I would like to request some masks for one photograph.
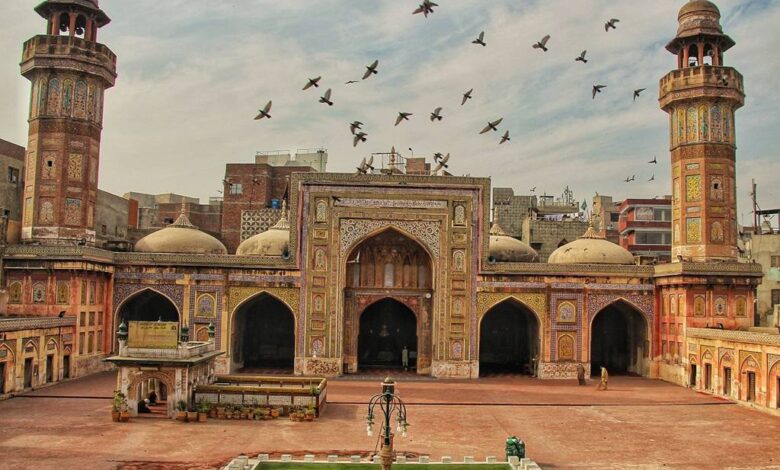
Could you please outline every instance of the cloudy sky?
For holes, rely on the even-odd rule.
[[[568,184],[580,200],[597,192],[617,197],[651,197],[670,193],[667,117],[657,106],[658,79],[675,66],[675,58],[662,48],[677,30],[676,14],[683,0],[438,0],[440,7],[429,18],[410,14],[418,0],[101,0],[101,6],[113,20],[98,37],[118,55],[119,78],[106,97],[99,187],[112,192],[176,192],[200,197],[217,196],[227,162],[252,162],[255,151],[325,147],[329,152],[329,171],[351,171],[363,156],[395,147],[408,155],[410,146],[416,155],[430,156],[435,152],[451,152],[451,173],[491,177],[494,186],[510,186],[522,195],[536,185],[537,191],[558,196]],[[764,208],[780,206],[780,163],[777,152],[780,100],[776,87],[780,70],[780,0],[719,0],[724,29],[737,43],[724,60],[745,75],[746,105],[737,115],[739,213],[750,222],[749,190],[751,177],[759,183],[759,202]],[[18,74],[23,40],[45,31],[45,22],[31,10],[41,0],[2,0],[3,24],[0,33],[0,137],[22,145],[26,144],[29,83]],[[505,117],[501,127],[510,131],[512,142],[498,146],[499,133],[477,135],[487,120]],[[347,123],[355,119],[365,122],[369,141],[353,149]],[[359,78],[372,60],[380,59],[380,74],[356,85],[343,85],[346,80]],[[273,120],[253,121],[256,110],[273,98]],[[320,92],[332,86],[334,107],[317,103]],[[552,34],[547,54],[531,48],[544,34]],[[301,90],[307,77],[323,76],[320,89]],[[445,120],[432,124],[426,116],[441,105]],[[412,121],[393,126],[398,111],[413,112]],[[617,31],[604,32],[603,23],[610,18],[620,18]],[[474,87],[474,99],[460,107],[461,93]],[[592,101],[591,86],[597,82],[608,87]],[[488,47],[470,44],[482,29]],[[648,88],[637,102],[631,102],[634,88]],[[572,60],[587,48],[587,65]],[[634,173],[637,181],[628,185],[621,180]],[[644,163],[658,155],[658,166]]]

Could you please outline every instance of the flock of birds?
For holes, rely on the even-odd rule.
[[[368,134],[363,128],[363,123],[356,120],[349,124],[349,128],[352,138],[353,147],[367,140]],[[433,13],[438,4],[428,0],[424,0],[411,14],[422,14],[426,18]],[[437,174],[441,170],[448,167],[449,154],[434,153],[434,161],[438,164],[430,174]],[[479,131],[480,135],[492,132],[499,132],[499,126],[503,120],[503,116],[496,119],[487,121],[487,125]],[[371,64],[367,65],[361,79],[366,80],[379,73],[379,60],[374,60]],[[547,34],[531,47],[545,53],[549,51],[548,44],[552,35]],[[254,119],[258,120],[271,118],[272,100],[269,100]],[[368,161],[365,157],[357,168],[358,173],[365,173],[373,169],[373,155]],[[439,106],[430,113],[429,118],[431,122],[440,122],[444,119],[443,107]],[[306,91],[313,87],[318,89],[323,76],[318,76],[313,78],[309,78],[301,90]],[[328,88],[319,99],[319,103],[334,106],[332,89]],[[398,126],[412,117],[414,113],[406,111],[399,111],[394,126]],[[485,31],[481,31],[471,43],[486,48]],[[616,18],[611,18],[603,25],[606,32],[612,29],[617,29],[617,24],[620,20]],[[474,89],[472,88],[462,94],[460,106],[464,106],[473,96]],[[592,88],[592,100],[608,85],[594,84]],[[583,50],[574,60],[584,64],[588,64],[587,50]],[[511,141],[509,130],[505,130],[499,140],[499,145]],[[637,100],[646,88],[633,89],[633,101]],[[358,84],[360,80],[347,80],[344,85]],[[635,181],[635,175],[626,178],[625,183]],[[655,157],[650,163],[658,163]],[[647,181],[654,181],[654,175]],[[390,154],[395,155],[395,147]]]

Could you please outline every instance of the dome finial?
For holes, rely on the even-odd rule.
[[[492,209],[493,217],[492,225],[489,231],[489,235],[507,236],[507,234],[504,230],[499,224],[498,219],[498,212],[496,209],[495,203]]]

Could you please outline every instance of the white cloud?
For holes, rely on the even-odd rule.
[[[667,117],[657,106],[657,80],[672,68],[676,60],[662,47],[676,32],[676,14],[681,2],[668,0],[650,2],[591,0],[508,1],[446,0],[428,19],[411,14],[417,2],[392,0],[205,1],[103,0],[101,5],[114,21],[100,33],[100,39],[118,54],[120,76],[114,89],[107,91],[100,185],[110,191],[180,192],[205,197],[216,194],[227,162],[250,162],[256,150],[327,147],[330,171],[350,171],[368,152],[412,148],[421,156],[450,151],[453,173],[492,177],[494,186],[512,186],[520,193],[535,185],[550,194],[559,194],[567,183],[581,199],[597,192],[621,198],[669,194]],[[720,0],[727,31],[738,43],[725,58],[745,75],[748,100],[737,116],[739,185],[746,189],[752,176],[758,180],[765,206],[780,205],[780,191],[770,178],[780,172],[770,135],[778,125],[778,96],[772,87],[778,68],[778,57],[768,52],[780,48],[780,5],[765,1]],[[24,144],[29,86],[17,73],[21,42],[46,28],[32,10],[33,2],[11,0],[6,17],[18,19],[0,32],[0,100],[14,105],[0,117],[0,136]],[[499,133],[476,135],[487,120],[502,116],[513,141],[499,147]],[[369,141],[353,149],[347,125],[354,118],[366,123]],[[366,64],[380,59],[380,75],[347,87],[342,82],[360,77]],[[273,120],[260,122],[251,119],[267,99],[274,99]],[[548,54],[532,49],[530,45],[549,32],[552,36]],[[323,75],[322,88],[300,91],[307,77]],[[426,116],[437,106],[444,106],[445,121],[432,124]],[[334,108],[317,103],[318,95],[333,87]],[[413,111],[412,121],[393,127],[397,111]],[[621,18],[617,31],[604,32],[603,23],[610,17]],[[595,82],[609,85],[596,100],[591,99],[590,88]],[[473,86],[475,98],[461,108],[460,95]],[[488,46],[484,48],[469,43],[483,29]],[[588,49],[588,65],[573,62],[582,49]],[[648,88],[635,104],[630,97],[633,88]],[[741,212],[748,210],[745,191],[740,191]],[[636,173],[638,182],[627,186],[622,179]],[[659,165],[644,163],[657,154]],[[656,182],[646,181],[654,171]]]

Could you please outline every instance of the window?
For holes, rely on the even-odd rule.
[[[667,232],[637,232],[635,238],[635,243],[641,245],[667,245],[671,244],[671,234]]]
[[[79,335],[79,354],[82,355],[84,354],[85,344],[85,334],[86,333],[82,332]]]
[[[169,217],[165,217],[167,218],[164,218],[164,223],[169,225],[173,223],[174,221],[174,219]]]
[[[80,316],[79,325],[82,326],[86,326],[86,312],[80,312]]]
[[[103,324],[103,312],[98,312],[97,315],[97,324],[100,326],[104,325]]]
[[[780,268],[780,256],[770,256],[770,268]]]
[[[657,221],[671,221],[671,209],[655,209],[654,212],[654,220]]]
[[[620,219],[620,213],[618,212],[614,212],[610,213],[610,221],[613,222],[618,222]]]
[[[229,186],[229,194],[234,195],[239,195],[243,194],[243,188],[241,183],[230,183]]]
[[[86,304],[87,300],[87,282],[83,280],[81,282],[81,304]]]
[[[94,326],[95,324],[95,312],[89,312],[89,326]]]
[[[91,354],[93,353],[94,349],[94,334],[92,333],[91,332],[88,336],[88,353]]]
[[[19,169],[9,166],[8,169],[8,182],[15,185],[19,183],[19,179],[20,173]]]
[[[101,227],[101,233],[102,235],[106,235],[107,233],[107,226],[104,224],[102,224]]]
[[[103,332],[102,330],[98,330],[96,334],[97,334],[97,338],[96,342],[97,352],[102,352],[103,348],[102,349],[103,337]]]
[[[772,289],[771,292],[771,308],[774,309],[774,306],[780,304],[780,289]]]

